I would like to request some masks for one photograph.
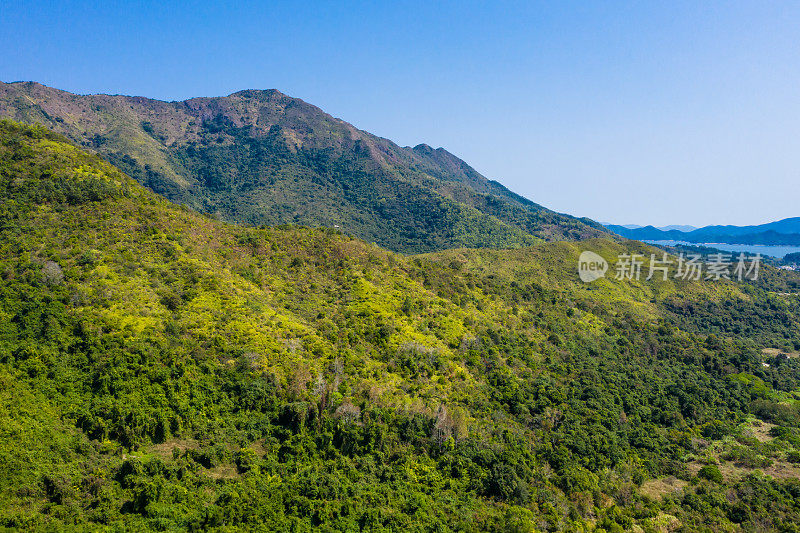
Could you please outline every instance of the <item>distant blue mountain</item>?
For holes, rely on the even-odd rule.
[[[690,232],[699,228],[689,225],[670,225],[666,226],[658,227],[658,229],[665,231],[675,230],[683,232]]]
[[[656,229],[664,231],[668,231],[675,230],[683,232],[689,232],[698,229],[697,227],[688,225],[670,225],[666,226],[656,227]],[[621,227],[629,230],[638,229],[644,228],[645,226],[635,224],[631,224],[615,225],[610,223],[602,222],[600,223],[607,228],[612,227]]]
[[[696,243],[756,244],[775,245],[800,245],[800,216],[760,225],[743,226],[723,225],[714,225],[688,231],[683,231],[677,228],[688,229],[692,226],[667,226],[663,228],[658,228],[651,226],[633,228],[617,225],[605,225],[608,229],[624,237],[637,240],[675,240]]]

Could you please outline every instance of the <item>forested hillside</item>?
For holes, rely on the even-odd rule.
[[[0,527],[48,530],[73,529],[267,531],[670,531],[796,530],[800,521],[800,363],[800,310],[795,273],[768,269],[760,283],[601,280],[589,285],[579,281],[575,270],[580,250],[591,249],[611,260],[623,251],[651,251],[643,245],[602,239],[544,244],[513,250],[454,250],[409,258],[335,231],[291,226],[260,228],[226,224],[163,200],[106,162],[42,128],[0,122]]]
[[[227,221],[256,225],[297,224],[340,228],[347,233],[396,251],[416,253],[458,247],[517,247],[543,241],[579,239],[607,234],[599,223],[552,212],[483,177],[463,161],[441,148],[435,150],[425,144],[405,148],[360,130],[303,101],[275,91],[248,90],[217,98],[195,98],[180,102],[166,102],[138,97],[99,95],[80,96],[29,82],[0,84],[0,115],[30,124],[39,123],[100,154],[141,183],[172,200]]]

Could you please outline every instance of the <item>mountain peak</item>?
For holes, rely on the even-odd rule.
[[[234,92],[227,96],[232,97],[257,98],[265,96],[270,97],[288,97],[286,94],[276,89],[245,89]]]
[[[357,236],[402,252],[424,252],[460,246],[516,247],[544,241],[601,236],[602,229],[574,218],[549,211],[508,191],[504,186],[487,179],[449,151],[424,144],[409,149],[359,129],[302,100],[290,97],[275,89],[246,89],[221,97],[199,97],[177,102],[116,95],[77,95],[31,82],[16,84],[0,84],[0,115],[25,123],[40,123],[99,153],[141,183],[172,200],[232,221],[258,225],[294,223],[312,226],[340,226]]]

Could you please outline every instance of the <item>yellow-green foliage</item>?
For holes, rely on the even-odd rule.
[[[690,529],[718,529],[733,524],[726,498],[711,499],[709,514],[693,503],[657,504],[644,500],[636,488],[645,478],[682,473],[681,460],[708,427],[723,433],[752,410],[794,431],[798,410],[784,400],[800,385],[796,359],[763,366],[760,349],[798,343],[797,308],[758,286],[721,283],[579,281],[575,272],[579,252],[588,246],[612,262],[622,250],[652,250],[644,245],[603,240],[538,245],[516,250],[455,250],[417,257],[401,256],[336,231],[295,227],[259,228],[227,225],[165,201],[103,161],[44,130],[0,121],[0,516],[0,528],[114,528],[131,530],[229,528],[277,530],[503,530],[619,528],[645,524],[663,510],[682,518]],[[779,512],[785,525],[800,517],[789,485],[775,482],[756,521]],[[768,489],[748,486],[736,497],[743,501]]]

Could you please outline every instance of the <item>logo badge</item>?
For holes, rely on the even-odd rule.
[[[578,263],[578,271],[580,279],[584,282],[589,283],[601,278],[604,277],[609,267],[607,261],[599,255],[590,251],[583,251],[580,255]]]

